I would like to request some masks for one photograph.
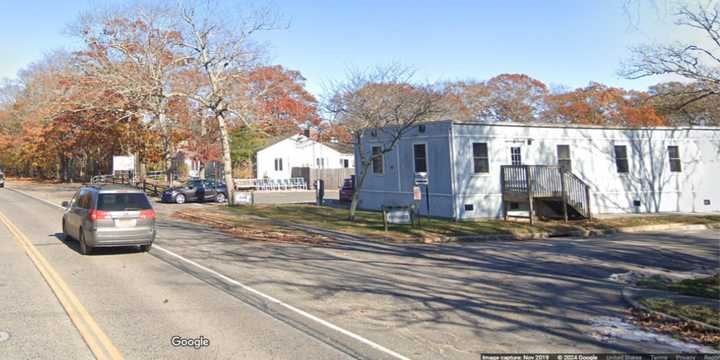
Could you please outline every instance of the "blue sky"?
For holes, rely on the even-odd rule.
[[[593,81],[629,88],[642,89],[662,79],[624,80],[616,75],[620,62],[628,56],[628,47],[636,44],[657,41],[684,40],[693,34],[673,31],[672,20],[666,8],[652,9],[648,0],[639,0],[639,5],[631,9],[632,21],[623,7],[624,0],[480,1],[367,0],[363,1],[322,1],[275,0],[273,4],[290,22],[289,28],[262,34],[258,39],[268,44],[270,61],[302,72],[307,79],[308,90],[320,96],[326,83],[344,78],[348,68],[362,68],[397,62],[413,67],[419,80],[451,80],[486,79],[501,73],[525,73],[548,84],[578,87]],[[49,0],[18,1],[4,0],[0,4],[0,44],[4,50],[0,60],[0,77],[14,78],[20,69],[54,49],[74,47],[73,39],[63,34],[63,30],[82,12],[105,6],[114,1],[86,0],[63,1]],[[672,0],[658,3],[672,5]]]

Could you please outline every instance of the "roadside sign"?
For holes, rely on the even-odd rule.
[[[394,224],[411,224],[412,220],[411,215],[411,209],[408,207],[399,207],[395,208],[388,208],[385,214],[387,223]]]
[[[253,199],[252,192],[246,191],[238,191],[240,192],[235,192],[235,204],[252,205],[253,203]]]
[[[133,171],[135,163],[135,157],[131,155],[132,156],[113,156],[113,172],[118,171]]]
[[[419,186],[414,186],[413,189],[413,200],[416,201],[420,201],[422,198],[422,194],[421,190]]]
[[[415,175],[414,179],[415,185],[425,185],[429,184],[429,181],[428,176],[426,172],[416,172]]]

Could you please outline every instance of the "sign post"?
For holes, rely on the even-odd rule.
[[[427,172],[415,172],[414,183],[415,185],[413,189],[415,191],[413,192],[414,200],[420,201],[422,197],[420,190],[420,186],[424,184],[425,190],[426,203],[427,215],[429,218],[430,214],[430,210],[429,187],[429,180]],[[420,221],[418,216],[418,226],[420,226]]]

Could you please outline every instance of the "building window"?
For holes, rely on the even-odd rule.
[[[668,151],[668,154],[670,166],[670,171],[673,172],[681,172],[681,162],[679,152],[679,147],[677,146],[669,146],[667,147]]]
[[[325,158],[316,158],[316,166],[319,168],[324,168],[325,166]]]
[[[615,145],[614,148],[616,167],[618,173],[629,173],[629,166],[627,154],[627,147],[624,145]]]
[[[519,166],[522,165],[521,151],[521,147],[511,147],[511,165],[515,166]]]
[[[372,146],[372,169],[374,174],[382,175],[384,171],[384,161],[381,146]]]
[[[281,158],[276,158],[274,162],[275,170],[276,171],[282,171],[283,169],[283,163]]]
[[[427,172],[427,161],[426,144],[413,144],[414,158],[415,173],[422,172]]]
[[[340,159],[340,167],[343,168],[349,168],[349,159]]]
[[[557,149],[558,165],[562,168],[568,171],[572,171],[572,163],[570,153],[570,145],[557,145]]]
[[[487,143],[473,143],[473,163],[474,173],[489,173],[489,163],[488,150]]]

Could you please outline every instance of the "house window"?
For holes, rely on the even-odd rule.
[[[320,168],[324,168],[325,166],[325,159],[323,158],[316,158],[316,166]]]
[[[511,165],[515,166],[519,166],[522,165],[521,151],[521,147],[511,147]]]
[[[274,162],[274,165],[275,171],[282,171],[283,169],[283,165],[282,158],[276,158]]]
[[[572,171],[572,165],[570,153],[570,149],[569,145],[557,145],[557,149],[558,165],[562,168],[568,171]]]
[[[474,173],[489,173],[489,165],[488,150],[487,143],[473,143],[473,163]]]
[[[681,172],[681,162],[679,152],[679,147],[677,146],[669,146],[667,147],[668,151],[668,154],[670,166],[670,171],[673,172]]]
[[[627,147],[624,145],[615,145],[614,148],[616,167],[618,173],[629,173],[629,166],[627,154]]]
[[[422,172],[427,172],[427,161],[426,144],[413,144],[415,173]]]
[[[381,146],[372,146],[372,169],[374,174],[382,175],[384,171],[384,161]]]

